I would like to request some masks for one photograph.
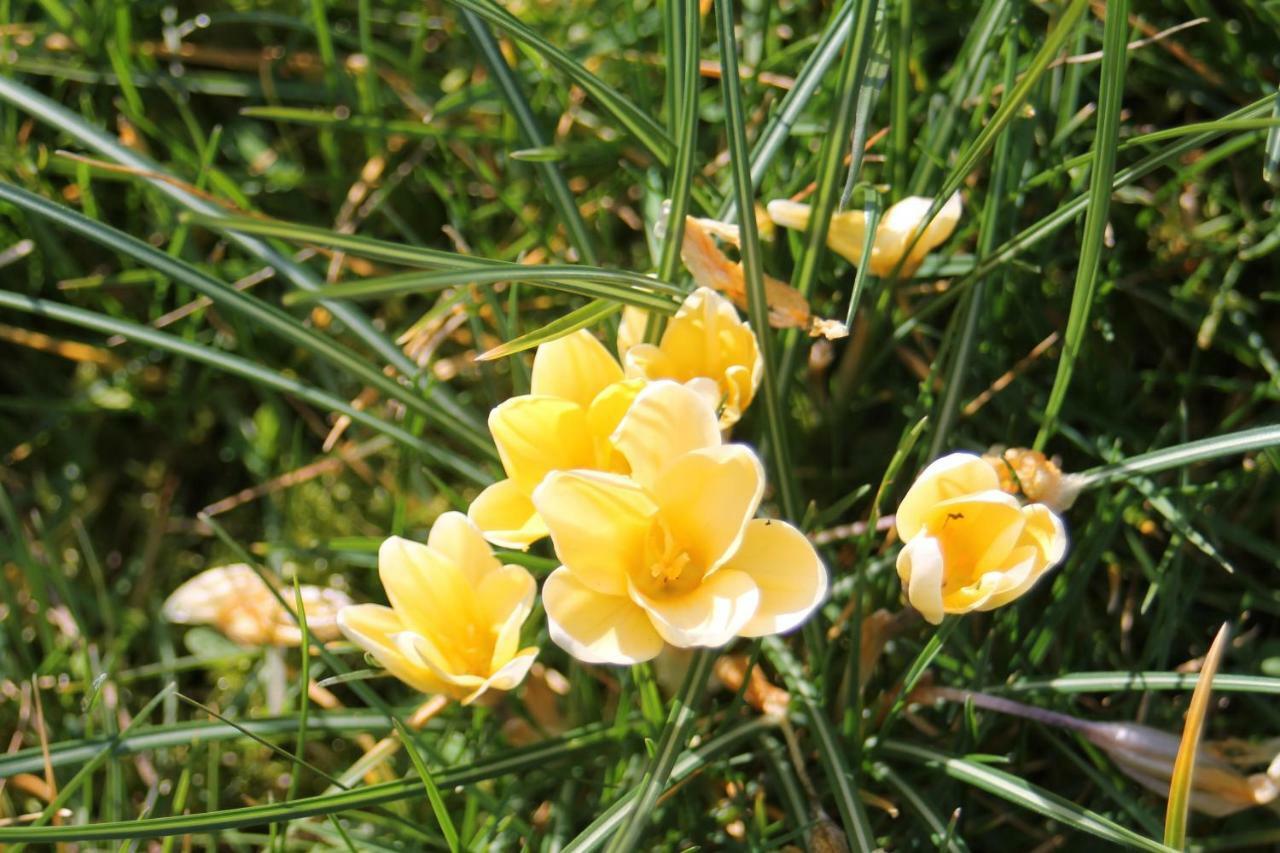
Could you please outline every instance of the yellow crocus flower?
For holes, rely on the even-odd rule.
[[[638,327],[642,338],[644,313],[624,314],[618,337],[618,351],[624,362],[627,376],[649,380],[668,379],[683,382],[704,378],[714,380],[719,390],[721,429],[729,429],[736,423],[753,398],[762,376],[763,364],[755,334],[747,323],[742,321],[732,303],[709,288],[699,287],[688,296],[674,317],[669,320],[658,345],[646,344],[635,339]]]
[[[980,456],[957,452],[932,462],[920,475],[901,502],[896,517],[897,532],[905,544],[897,559],[897,570],[911,604],[929,621],[937,625],[945,614],[994,609],[1019,597],[1064,557],[1067,540],[1062,522],[1045,504],[1022,505],[1017,498],[1001,490],[999,477],[994,468]]]
[[[424,693],[446,694],[468,705],[490,689],[511,690],[524,679],[538,652],[537,648],[519,648],[520,631],[533,606],[537,583],[524,567],[500,564],[476,526],[461,512],[445,512],[435,521],[425,545],[393,536],[383,542],[378,557],[379,574],[391,607],[363,603],[342,608],[337,617],[342,632],[403,682]]]
[[[947,240],[955,230],[963,209],[960,197],[957,192],[946,202],[912,246],[912,239],[918,231],[933,202],[930,198],[914,196],[905,198],[891,206],[879,220],[873,241],[869,270],[875,276],[888,276],[897,268],[899,277],[910,277],[930,251]],[[866,217],[863,211],[851,210],[832,214],[827,241],[829,247],[857,266],[861,263],[866,231]],[[774,222],[785,227],[800,230],[807,228],[810,216],[810,205],[784,200],[773,200],[768,205],[768,212]]]
[[[632,469],[630,475],[584,470],[552,472],[537,489],[532,498],[549,531],[561,564],[546,580],[542,592],[551,638],[576,658],[591,663],[632,664],[654,658],[667,643],[679,647],[720,647],[738,636],[753,637],[790,631],[805,620],[827,593],[827,571],[807,537],[783,521],[753,518],[764,489],[763,469],[754,453],[745,445],[723,444],[717,417],[707,397],[687,385],[665,380],[646,385],[618,426],[612,441]]]
[[[497,406],[490,414],[489,425],[507,478],[487,487],[472,503],[467,514],[493,544],[523,550],[547,534],[530,498],[547,474],[555,470],[587,469],[627,472],[625,460],[611,448],[609,437],[645,381],[624,379],[622,367],[597,339],[584,329],[539,346],[534,359],[530,394],[514,397]]]

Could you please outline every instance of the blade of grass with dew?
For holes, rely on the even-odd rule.
[[[244,358],[158,331],[152,328],[67,305],[0,290],[0,306],[51,318],[108,334],[117,334],[129,340],[198,361],[263,386],[295,397],[327,410],[340,413],[391,438],[403,446],[479,485],[487,484],[493,479],[485,470],[458,456],[408,433],[399,427],[365,410],[356,408],[344,400]]]
[[[1171,848],[1137,833],[1092,810],[1077,805],[1067,799],[1007,772],[964,758],[949,756],[931,749],[899,741],[889,740],[880,745],[884,754],[941,768],[948,776],[986,791],[1009,802],[1059,822],[1070,828],[1125,847],[1167,853]]]
[[[0,99],[67,133],[92,149],[116,162],[145,173],[142,178],[159,192],[188,210],[212,216],[225,214],[221,208],[159,177],[167,174],[159,165],[125,146],[75,113],[9,77],[0,77]],[[336,304],[326,308],[384,360],[406,376],[417,375],[416,365],[391,341],[374,327],[367,317],[353,307]],[[227,237],[248,253],[275,269],[293,285],[303,289],[317,290],[322,284],[310,271],[260,241],[236,234]],[[460,410],[452,405],[455,416]],[[441,403],[450,407],[451,400]]]
[[[682,685],[675,697],[659,738],[657,748],[636,791],[635,803],[605,849],[611,853],[637,849],[644,830],[653,817],[658,797],[666,787],[676,763],[686,746],[690,729],[694,724],[717,653],[715,649],[697,649],[694,653]]]
[[[476,361],[490,361],[516,354],[568,335],[580,329],[596,325],[619,311],[622,305],[618,302],[602,299],[597,299],[543,326],[497,346],[476,356]]]
[[[1081,473],[1083,480],[1081,488],[1087,490],[1123,480],[1130,475],[1148,474],[1188,466],[1200,462],[1262,450],[1280,445],[1280,424],[1254,428],[1198,440],[1130,457],[1121,462],[1097,467]]]
[[[355,378],[426,416],[485,457],[496,458],[490,439],[469,417],[459,419],[414,389],[401,385],[357,355],[308,327],[282,310],[232,287],[132,236],[5,182],[0,182],[0,199],[10,202],[30,214],[41,217],[114,251],[118,251],[163,274],[190,287],[216,304],[244,316],[255,324],[327,361]]]
[[[395,728],[423,784],[434,814],[451,852],[456,853],[459,849],[459,837],[440,792],[427,765],[419,752],[412,733],[398,718],[392,718]]]
[[[789,439],[780,391],[782,383],[774,353],[774,340],[769,331],[767,298],[764,285],[763,261],[754,210],[737,54],[732,0],[715,0],[718,41],[722,67],[721,79],[725,105],[725,117],[730,164],[733,174],[736,203],[739,210],[748,214],[739,218],[740,248],[745,277],[750,325],[757,332],[763,371],[760,395],[764,401],[769,441],[769,453],[783,510],[787,518],[798,521],[800,508],[791,460]]]
[[[1224,657],[1231,632],[1229,623],[1223,623],[1203,661],[1187,712],[1182,736],[1171,776],[1164,831],[1164,845],[1177,850],[1185,849],[1187,841],[1187,827],[1193,776],[1205,719],[1208,714],[1214,679]]]
[[[462,9],[462,16],[468,32],[479,50],[484,63],[512,114],[524,144],[532,148],[547,148],[550,143],[503,55],[496,40],[483,21],[472,10]],[[569,241],[583,261],[594,266],[597,262],[597,256],[585,223],[582,218],[573,194],[555,161],[536,161],[534,166],[566,230]]]
[[[1109,220],[1111,188],[1115,175],[1117,145],[1127,63],[1128,0],[1110,0],[1106,7],[1098,115],[1093,147],[1094,155],[1081,251],[1073,291],[1071,307],[1056,375],[1033,448],[1041,451],[1055,431],[1075,366],[1082,348],[1101,266],[1104,236]]]

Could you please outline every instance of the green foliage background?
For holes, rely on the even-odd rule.
[[[488,408],[528,386],[527,354],[476,365],[475,352],[535,331],[591,298],[644,301],[632,271],[690,284],[653,227],[667,198],[701,216],[732,211],[750,164],[759,202],[818,186],[812,202],[838,207],[848,183],[846,122],[869,146],[849,206],[959,188],[967,211],[956,234],[911,281],[865,280],[806,234],[783,231],[743,250],[753,269],[794,282],[822,316],[845,318],[855,291],[856,335],[831,347],[774,331],[768,392],[736,431],[772,464],[767,510],[821,531],[892,508],[918,469],[940,451],[1040,443],[1074,472],[1249,429],[1246,452],[1212,441],[1187,464],[1171,455],[1089,491],[1066,516],[1074,545],[1065,564],[1015,606],[930,627],[907,622],[857,696],[857,636],[841,613],[902,608],[892,549],[874,537],[839,537],[824,549],[835,582],[832,599],[805,635],[742,649],[792,694],[797,754],[733,694],[685,692],[705,766],[633,826],[653,849],[804,846],[832,819],[856,847],[1014,849],[1159,839],[1164,807],[1083,742],[1051,729],[952,707],[918,710],[916,726],[893,703],[908,673],[1080,714],[1180,730],[1188,680],[1127,681],[1131,672],[1171,673],[1203,654],[1218,624],[1233,622],[1236,638],[1209,736],[1268,737],[1280,732],[1276,436],[1278,406],[1275,171],[1276,11],[1270,3],[1140,2],[750,2],[718,11],[634,0],[493,5],[483,0],[160,3],[117,0],[0,0],[0,746],[0,778],[45,771],[29,685],[34,677],[66,818],[57,838],[148,839],[177,831],[206,846],[445,847],[447,838],[407,756],[395,759],[396,782],[313,800],[360,755],[355,732],[388,732],[386,709],[406,714],[421,700],[388,679],[343,681],[331,687],[352,710],[310,712],[302,740],[308,768],[291,766],[300,717],[299,653],[237,648],[207,629],[182,630],[158,618],[164,596],[199,569],[242,559],[376,601],[375,548],[388,533],[421,536],[441,510],[463,506],[498,469],[483,426]],[[415,740],[465,847],[561,849],[603,815],[601,840],[630,814],[625,797],[676,733],[652,674],[580,668],[549,643],[539,615],[528,637],[572,684],[559,709],[572,733],[521,751],[503,739],[503,724],[526,714],[519,693],[492,709],[450,709]],[[380,381],[381,392],[339,444],[369,454],[288,488],[275,479],[336,455],[321,448],[336,408]],[[323,306],[284,302],[296,290],[413,270],[434,274],[408,292]],[[1223,820],[1193,819],[1192,834],[1223,850],[1277,843],[1274,816],[1260,809]],[[417,320],[460,311],[421,372],[390,343]],[[577,265],[586,277],[473,284],[497,260]],[[1057,330],[1063,338],[969,416],[966,404]],[[730,30],[736,21],[741,103],[729,99],[718,71]],[[46,805],[10,780],[0,791],[0,817],[39,811]],[[356,653],[312,660],[312,678],[366,668]],[[139,330],[204,294],[216,299],[144,340]],[[58,354],[31,332],[94,345],[95,361]],[[269,740],[277,751],[180,700],[170,686]],[[278,219],[258,244],[236,233],[263,226],[211,215]],[[207,524],[198,513],[226,497],[261,487]],[[1195,25],[1122,53],[1116,47],[1203,16]],[[897,818],[862,803],[861,790],[898,805]],[[554,564],[546,545],[525,560],[540,574]],[[4,841],[55,838],[0,825]]]

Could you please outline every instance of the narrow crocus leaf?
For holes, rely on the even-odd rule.
[[[623,305],[604,299],[597,299],[543,326],[497,346],[477,356],[476,361],[491,361],[518,353],[558,339],[586,327],[591,326],[618,311]]]
[[[1171,780],[1165,824],[1164,842],[1166,846],[1180,850],[1185,848],[1187,819],[1190,803],[1192,781],[1204,720],[1208,712],[1213,680],[1225,652],[1230,635],[1230,623],[1223,623],[1203,663],[1198,681],[1190,702],[1182,737]]]

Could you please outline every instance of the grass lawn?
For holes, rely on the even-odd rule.
[[[706,0],[233,0],[204,4],[116,0],[0,0],[0,848],[100,850],[725,850],[1275,849],[1280,742],[1280,267],[1280,117],[1276,4],[1118,0]],[[745,322],[677,350],[678,308],[693,288]],[[438,553],[388,539],[458,543],[468,508],[497,550],[437,568]],[[551,538],[503,538],[478,510],[511,477],[503,499]],[[657,508],[633,543],[621,503],[572,503],[596,482]],[[525,468],[501,430],[518,401],[562,399],[572,418],[515,422]],[[626,369],[631,395],[597,431],[594,374]],[[973,468],[929,493],[939,457],[1026,449]],[[642,403],[695,400],[640,437]],[[733,334],[740,372],[662,367],[724,358]],[[625,564],[606,583],[582,566]]]

